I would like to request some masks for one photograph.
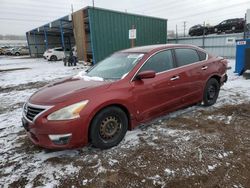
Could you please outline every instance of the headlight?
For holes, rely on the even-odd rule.
[[[47,117],[48,120],[67,120],[79,118],[80,116],[79,114],[82,109],[86,106],[89,101],[87,100],[77,103],[74,104],[63,108],[55,112],[54,112]]]

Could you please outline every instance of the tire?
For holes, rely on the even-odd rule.
[[[20,56],[20,53],[18,52],[15,53],[16,56]]]
[[[50,61],[57,61],[57,56],[53,55],[50,57]]]
[[[119,144],[124,137],[128,128],[128,119],[126,114],[122,109],[112,106],[114,107],[108,107],[102,110],[96,115],[92,121],[90,128],[89,135],[90,141],[94,147],[96,147],[102,149],[106,149],[110,148]]]
[[[250,79],[250,72],[244,72],[243,75],[244,78],[246,79]]]
[[[215,78],[211,78],[211,80],[210,78],[206,84],[203,95],[203,102],[204,106],[210,106],[216,103],[219,93],[220,89],[220,85],[216,79]]]

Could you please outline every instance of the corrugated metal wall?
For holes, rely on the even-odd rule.
[[[95,63],[101,60],[114,52],[119,50],[124,49],[131,47],[131,42],[128,37],[129,33],[129,29],[132,29],[133,24],[137,31],[137,37],[135,41],[135,46],[140,46],[145,45],[166,43],[167,37],[167,20],[149,17],[124,13],[119,12],[93,8],[89,7],[88,11],[90,22],[90,29],[92,49],[94,60]]]
[[[235,42],[231,43],[229,42],[233,40],[233,41],[244,38],[242,33],[235,33],[235,34],[215,35],[208,35],[203,38],[202,36],[200,37],[186,37],[175,39],[170,39],[169,38],[168,43],[188,44],[190,44],[198,46],[203,48],[212,54],[217,56],[221,56],[229,58],[235,58],[236,54],[236,44]]]

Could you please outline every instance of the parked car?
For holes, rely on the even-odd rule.
[[[44,52],[43,56],[46,60],[53,61],[62,60],[66,55],[70,53],[70,50],[69,49],[65,49],[65,52],[62,47],[57,47],[55,48],[49,49]]]
[[[189,35],[192,36],[199,36],[203,35],[203,33],[206,35],[214,33],[214,28],[210,26],[204,26],[199,24],[197,25],[196,25],[190,28],[189,31]]]
[[[219,24],[215,26],[214,25],[214,29],[215,33],[228,32],[243,32],[244,30],[245,21],[244,18],[234,18],[236,19],[231,19],[225,20]]]
[[[13,48],[11,52],[11,54],[17,56],[24,55],[28,55],[29,53],[29,51],[28,47],[21,47],[17,48]]]
[[[132,129],[139,124],[143,123],[165,114],[181,108],[203,102],[204,106],[209,106],[215,104],[221,87],[226,80],[227,60],[217,57],[212,56],[202,49],[191,45],[156,45],[132,48],[115,53],[109,57],[97,64],[87,71],[83,72],[76,76],[59,81],[46,86],[31,96],[23,108],[23,113],[22,124],[33,143],[40,146],[53,149],[79,147],[83,146],[89,143],[96,147],[104,149],[118,145],[125,135],[126,131]]]
[[[0,55],[4,55],[5,52],[3,48],[0,48]]]
[[[4,55],[12,55],[12,51],[15,49],[12,47],[8,48],[7,47],[4,51]]]
[[[0,55],[7,55],[7,53],[14,47],[8,46],[1,46],[0,49]]]

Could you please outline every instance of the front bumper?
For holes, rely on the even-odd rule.
[[[224,74],[221,79],[221,84],[222,84],[226,83],[228,79],[228,75],[226,74]]]
[[[45,118],[36,118],[35,123],[30,121],[24,116],[23,115],[22,122],[23,126],[25,129],[27,134],[30,139],[34,144],[44,148],[53,149],[66,149],[82,147],[82,146],[87,145],[88,141],[88,127],[86,124],[87,122],[82,121],[82,117],[74,120],[60,121],[49,121]]]

